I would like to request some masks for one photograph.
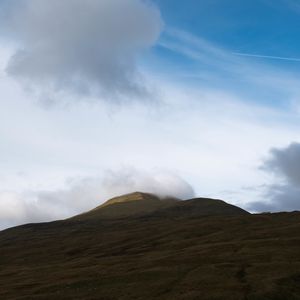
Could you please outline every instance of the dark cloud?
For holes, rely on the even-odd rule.
[[[291,143],[288,147],[284,148],[275,148],[271,149],[270,154],[270,158],[266,160],[262,168],[268,171],[270,171],[281,177],[291,184],[296,186],[300,186],[300,143]]]
[[[142,80],[136,65],[136,61],[140,52],[154,45],[161,31],[162,23],[159,10],[148,2],[140,0],[10,0],[10,7],[5,0],[1,11],[6,10],[7,17],[1,23],[2,28],[1,32],[14,40],[17,46],[17,50],[10,60],[7,67],[7,73],[25,84],[35,91],[43,90],[56,96],[66,92],[83,96],[99,96],[114,99],[124,96],[145,96],[148,91]]]
[[[300,143],[291,143],[287,148],[275,148],[271,149],[269,158],[265,160],[262,169],[275,175],[278,182],[277,184],[272,184],[265,187],[264,200],[262,201],[251,203],[249,209],[259,212],[264,211],[287,211],[300,210]]]

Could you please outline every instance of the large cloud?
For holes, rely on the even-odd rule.
[[[115,171],[108,170],[103,177],[91,177],[72,179],[68,180],[67,187],[63,189],[52,191],[29,191],[21,193],[14,193],[4,192],[0,193],[0,228],[4,228],[20,224],[31,222],[39,222],[65,218],[91,209],[108,199],[119,195],[137,191],[157,194],[161,197],[172,196],[184,199],[192,198],[194,195],[194,190],[186,181],[174,174],[169,172],[153,171],[150,172],[138,170],[134,168],[125,168]]]
[[[265,160],[262,169],[275,175],[278,183],[269,185],[265,187],[267,191],[266,190],[265,196],[267,200],[253,203],[250,205],[250,209],[257,211],[287,211],[300,210],[300,143],[293,143],[285,148],[275,148],[271,149],[269,158]]]
[[[71,91],[83,95],[104,96],[111,99],[124,95],[128,96],[145,95],[147,89],[143,84],[136,66],[137,57],[141,51],[154,45],[161,31],[162,23],[159,10],[147,1],[138,0],[11,0],[4,0],[3,8],[8,16],[1,24],[2,28],[1,33],[14,39],[17,45],[17,50],[8,63],[7,73],[27,84],[34,90],[57,94]]]

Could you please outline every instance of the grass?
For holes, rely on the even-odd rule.
[[[300,300],[300,212],[254,215],[245,214],[210,216],[204,216],[172,214],[168,212],[117,219],[82,218],[41,224],[31,224],[14,228],[0,232],[0,299],[86,299],[109,300],[155,299],[248,300]]]

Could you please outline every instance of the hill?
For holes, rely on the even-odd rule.
[[[107,201],[103,204],[88,212],[75,217],[74,219],[78,219],[97,218],[118,218],[148,214],[166,208],[177,205],[181,202],[179,199],[171,198],[160,199],[158,196],[152,194],[146,193],[137,192],[133,193],[116,197]]]
[[[144,216],[154,217],[155,216],[164,216],[168,215],[173,216],[193,215],[197,216],[204,215],[223,215],[246,214],[249,213],[237,207],[220,200],[200,198],[182,201],[178,199],[169,197],[162,199],[155,195],[147,193],[135,192],[110,199],[103,204],[90,211],[72,218],[74,220],[82,220],[96,218],[106,219]]]
[[[300,212],[252,215],[236,207],[219,200],[205,199],[193,199],[185,202],[172,199],[163,200],[148,194],[136,193],[111,200],[91,211],[67,220],[37,224],[29,224],[13,228],[0,232],[0,299],[95,299],[99,300],[132,299],[191,299],[212,300],[231,299],[264,300],[268,299],[287,300],[300,299]],[[135,208],[134,213],[128,215],[128,209],[133,204]]]

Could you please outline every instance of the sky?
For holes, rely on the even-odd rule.
[[[253,212],[300,210],[300,58],[300,0],[253,0],[249,1],[227,0],[147,0],[0,0],[0,229],[30,222],[40,222],[65,218],[93,208],[111,197],[136,191],[148,192],[187,199],[194,197],[206,197],[219,198]]]

